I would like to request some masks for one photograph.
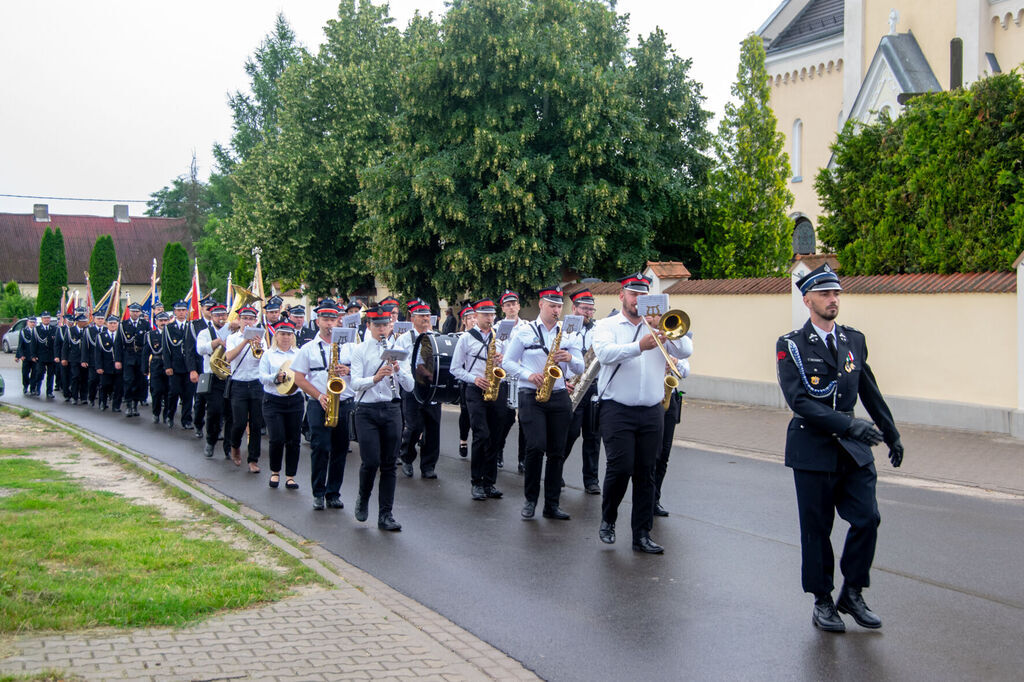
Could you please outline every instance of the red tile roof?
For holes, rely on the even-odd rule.
[[[984,273],[930,274],[909,274],[862,276],[849,276],[841,278],[844,294],[927,294],[950,293],[1016,293],[1016,272],[988,272]],[[688,295],[784,294],[791,291],[789,277],[720,280],[691,280],[678,282],[666,290],[667,294]]]
[[[122,282],[126,284],[142,284],[149,283],[153,258],[161,266],[164,248],[168,242],[182,242],[186,249],[192,248],[184,218],[132,217],[128,223],[117,222],[111,217],[75,215],[50,215],[50,222],[36,222],[31,214],[0,213],[0,244],[4,244],[5,255],[0,260],[0,281],[6,282],[12,280],[22,283],[38,283],[39,249],[42,235],[46,228],[60,227],[64,239],[69,282],[83,282],[93,246],[100,235],[110,234],[113,239],[118,262],[122,268]]]
[[[664,262],[648,261],[647,266],[659,279],[689,279],[691,274],[682,262]]]

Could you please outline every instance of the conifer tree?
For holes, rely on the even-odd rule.
[[[190,283],[189,257],[183,245],[179,242],[167,243],[163,254],[161,274],[161,297],[166,307],[170,307],[175,302],[182,299],[188,294]]]
[[[89,268],[90,283],[92,291],[93,300],[99,300],[107,290],[113,280],[117,278],[118,268],[114,243],[111,235],[100,235],[97,239],[90,255]]]

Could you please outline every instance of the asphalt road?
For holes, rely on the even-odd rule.
[[[399,477],[395,515],[405,528],[398,534],[381,533],[373,522],[360,524],[352,517],[358,469],[358,445],[350,455],[342,494],[346,509],[313,512],[308,483],[308,448],[304,447],[299,492],[267,488],[268,471],[253,476],[219,457],[207,461],[192,433],[153,425],[145,414],[140,420],[21,396],[16,372],[7,369],[8,403],[41,409],[164,462],[275,519],[443,615],[552,680],[689,679],[925,679],[929,680],[1020,679],[1024,664],[1024,498],[990,495],[974,490],[939,492],[882,481],[878,490],[882,519],[872,587],[864,596],[885,623],[880,631],[862,630],[848,618],[846,635],[822,634],[810,625],[811,598],[800,590],[798,533],[792,474],[778,462],[677,447],[672,456],[663,501],[672,516],[657,520],[652,537],[667,548],[664,556],[639,555],[629,549],[629,495],[620,510],[620,539],[611,547],[597,541],[601,498],[582,493],[578,447],[567,466],[563,508],[574,517],[568,522],[520,519],[522,480],[515,472],[514,431],[506,452],[513,469],[499,474],[504,500],[473,503],[469,494],[469,461],[457,457],[456,413],[445,411],[438,481]],[[837,520],[833,544],[840,547],[847,525]],[[685,436],[685,419],[676,435]]]

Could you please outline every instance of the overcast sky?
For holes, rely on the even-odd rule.
[[[136,0],[3,0],[0,11],[0,194],[140,201],[187,171],[193,150],[197,153],[201,178],[207,178],[213,164],[212,143],[229,141],[232,121],[226,101],[228,93],[248,86],[243,63],[272,28],[276,14],[283,11],[301,43],[312,52],[321,44],[325,22],[337,14],[336,0],[177,0],[171,3]],[[739,42],[749,32],[757,29],[778,5],[778,0],[735,0],[728,2],[618,0],[618,12],[631,14],[630,35],[645,34],[660,25],[679,55],[693,60],[691,75],[703,85],[707,109],[721,113],[737,68]],[[33,203],[49,203],[51,213],[111,215],[114,201],[91,202],[0,197],[0,212],[31,213]],[[390,7],[397,26],[403,27],[414,11],[443,13],[444,0],[391,0]],[[131,203],[131,215],[141,215],[145,204]]]

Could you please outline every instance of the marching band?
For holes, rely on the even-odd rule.
[[[205,439],[204,455],[212,457],[223,432],[223,455],[241,467],[242,436],[246,436],[248,471],[259,474],[262,435],[269,437],[269,487],[295,490],[303,434],[310,442],[313,510],[342,509],[341,490],[350,441],[358,441],[360,464],[355,519],[365,522],[376,486],[378,528],[398,532],[403,526],[393,517],[397,468],[411,478],[418,458],[421,477],[434,480],[441,449],[442,404],[459,404],[459,455],[470,458],[470,498],[481,501],[504,497],[496,482],[509,432],[519,421],[519,472],[524,475],[522,519],[533,519],[539,502],[545,519],[570,520],[560,505],[564,462],[581,436],[584,491],[602,495],[601,541],[614,543],[618,507],[630,481],[633,487],[632,547],[647,554],[664,551],[650,537],[654,516],[666,514],[658,503],[674,426],[679,421],[681,391],[666,376],[686,377],[693,346],[689,336],[670,335],[658,324],[660,311],[638,310],[637,297],[648,293],[652,280],[638,272],[620,280],[621,313],[595,321],[595,300],[587,288],[572,293],[572,315],[562,316],[565,294],[558,285],[539,290],[539,316],[534,320],[520,319],[520,295],[507,289],[496,301],[485,297],[460,309],[458,330],[439,334],[429,303],[416,297],[406,302],[407,321],[398,322],[399,300],[388,297],[375,304],[320,299],[307,323],[305,306],[286,307],[276,295],[254,308],[259,297],[237,297],[231,309],[209,297],[201,300],[202,316],[190,321],[186,301],[174,302],[172,316],[153,305],[150,318],[134,303],[123,318],[78,310],[55,326],[46,312],[22,330],[18,351],[25,394],[52,398],[55,382],[69,403],[94,405],[133,417],[150,399],[153,421],[172,428],[180,405],[180,426]],[[607,457],[604,484],[599,480],[598,458],[603,441]]]

